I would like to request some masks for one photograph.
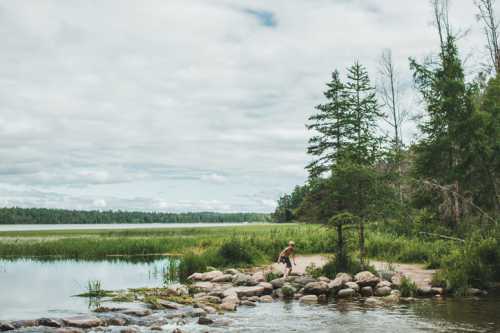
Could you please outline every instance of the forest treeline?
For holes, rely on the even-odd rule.
[[[97,224],[130,223],[203,223],[246,222],[269,222],[270,218],[269,214],[254,213],[227,213],[205,212],[177,213],[147,212],[109,211],[93,211],[71,210],[36,208],[0,208],[0,224]]]
[[[418,237],[431,234],[438,237],[450,237],[466,244],[439,264],[448,269],[447,284],[473,285],[481,274],[483,279],[500,279],[500,249],[498,219],[500,212],[500,48],[494,0],[475,0],[478,22],[483,29],[489,57],[484,57],[484,62],[466,68],[457,43],[461,31],[450,24],[447,0],[431,0],[438,42],[438,52],[421,61],[413,58],[408,59],[413,81],[413,88],[420,102],[412,108],[422,112],[412,113],[405,106],[404,90],[390,50],[383,51],[380,59],[376,86],[363,64],[356,62],[344,72],[335,69],[324,93],[324,102],[316,107],[307,124],[311,134],[308,147],[311,163],[306,167],[309,172],[308,181],[280,198],[273,219],[277,222],[295,221],[326,224],[341,232],[342,225],[358,226],[360,235],[359,253],[364,256],[363,232],[366,226],[376,225],[388,232]],[[417,141],[410,144],[404,141],[404,130],[410,121],[416,121],[419,132]],[[471,68],[482,68],[471,75]],[[336,251],[344,251],[340,242]]]

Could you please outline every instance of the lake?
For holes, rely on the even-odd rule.
[[[3,225],[0,224],[0,232],[5,231],[30,231],[53,230],[96,230],[119,229],[138,229],[171,228],[199,228],[208,227],[235,226],[244,225],[249,223],[145,223],[143,224],[25,224],[13,225],[9,224]],[[259,224],[257,223],[250,223],[253,224]]]
[[[263,332],[417,332],[500,332],[500,294],[493,292],[488,297],[463,299],[451,298],[439,300],[420,300],[415,303],[398,305],[386,308],[371,308],[364,306],[361,301],[339,301],[324,305],[303,305],[296,302],[261,304],[254,308],[240,307],[237,312],[226,314],[224,318],[229,319],[229,326],[224,328],[215,328],[209,331]],[[0,260],[0,319],[31,319],[45,316],[60,317],[89,313],[88,299],[71,296],[85,291],[85,286],[89,280],[100,280],[104,289],[123,289],[133,287],[155,287],[163,285],[163,274],[168,266],[169,258],[160,257],[147,262],[105,261],[84,261],[66,260],[45,262],[22,259],[11,261]],[[194,324],[185,327],[186,331],[200,332],[207,329]]]

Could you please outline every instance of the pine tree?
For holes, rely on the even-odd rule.
[[[375,163],[379,154],[379,150],[382,140],[377,134],[377,120],[384,115],[380,111],[376,97],[375,88],[371,85],[368,73],[362,65],[357,62],[348,69],[348,81],[346,85],[346,90],[348,95],[349,117],[347,117],[348,124],[346,132],[343,134],[348,138],[349,146],[349,159],[354,162],[360,165],[370,166]]]
[[[315,106],[319,112],[309,118],[311,124],[307,125],[308,130],[313,130],[318,133],[309,140],[308,153],[317,158],[306,167],[309,171],[312,177],[317,177],[330,170],[332,166],[339,158],[346,143],[346,127],[348,123],[349,112],[347,101],[346,88],[341,79],[338,71],[332,72],[332,80],[327,84],[328,90],[323,93],[329,102]]]

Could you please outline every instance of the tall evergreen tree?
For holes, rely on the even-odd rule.
[[[379,154],[379,150],[382,140],[377,134],[377,120],[383,116],[376,98],[375,88],[371,84],[367,70],[358,61],[348,69],[348,80],[346,84],[346,88],[348,96],[349,117],[347,117],[348,125],[344,134],[348,138],[349,146],[349,159],[353,162],[367,166],[373,165],[376,161]]]
[[[308,153],[317,158],[306,167],[309,171],[312,177],[318,176],[330,170],[332,166],[339,158],[346,143],[346,127],[348,123],[349,112],[347,100],[346,88],[341,79],[338,71],[332,72],[332,79],[327,85],[328,89],[324,93],[327,103],[316,106],[317,113],[309,118],[310,124],[306,127],[317,132],[309,141]]]

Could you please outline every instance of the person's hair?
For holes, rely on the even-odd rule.
[[[289,241],[289,243],[288,244],[292,246],[295,246],[295,242],[293,241]]]

